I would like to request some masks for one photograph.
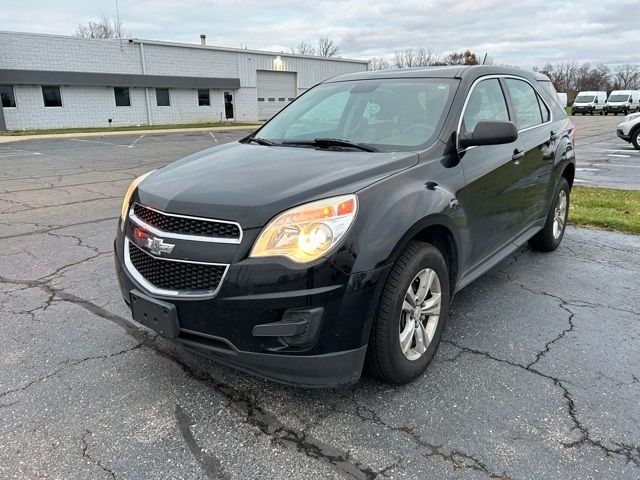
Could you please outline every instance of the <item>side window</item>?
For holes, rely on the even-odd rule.
[[[481,81],[474,88],[467,102],[463,116],[462,130],[469,133],[474,131],[477,122],[486,120],[509,121],[509,116],[506,101],[498,79],[493,78]]]
[[[542,117],[543,123],[550,121],[551,117],[550,112],[548,108],[542,99],[538,94],[538,101],[540,110],[542,114]]]
[[[540,102],[538,95],[530,84],[522,80],[507,78],[506,81],[507,87],[512,100],[515,112],[517,126],[520,130],[532,127],[543,123],[543,117],[541,110]]]

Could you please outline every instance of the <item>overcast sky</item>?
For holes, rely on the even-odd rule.
[[[313,42],[323,35],[338,40],[344,57],[367,59],[407,48],[424,48],[443,53],[469,48],[481,55],[487,52],[499,63],[528,67],[566,60],[606,64],[640,63],[640,0],[603,1],[599,0],[561,1],[520,0],[514,4],[504,0],[400,0],[396,1],[358,0],[351,1],[317,0],[256,0],[252,1],[182,0],[119,0],[120,15],[125,31],[132,36],[147,39],[199,43],[199,33],[206,33],[210,45],[238,47],[246,44],[248,48],[280,51],[287,50],[301,41]],[[92,1],[84,0],[3,0],[0,12],[0,29],[41,33],[74,34],[77,25],[104,15],[115,17],[115,0]]]

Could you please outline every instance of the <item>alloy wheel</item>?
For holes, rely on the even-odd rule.
[[[441,301],[442,294],[440,280],[434,270],[427,268],[420,271],[411,282],[404,297],[399,325],[399,336],[401,351],[406,358],[411,361],[418,360],[426,351],[433,338],[440,319]]]
[[[554,213],[553,231],[553,235],[554,239],[558,239],[561,235],[564,230],[567,214],[568,203],[566,191],[564,189],[559,192]]]

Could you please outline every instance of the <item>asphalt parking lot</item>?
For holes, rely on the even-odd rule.
[[[578,185],[587,186],[597,186],[637,190],[640,189],[640,150],[635,150],[631,144],[619,139],[616,135],[616,126],[622,122],[623,116],[572,116],[571,119],[576,126],[577,135],[576,142],[577,167],[576,180]]]
[[[320,478],[638,478],[640,474],[640,351],[639,237],[570,227],[558,252],[543,255],[524,248],[462,291],[454,301],[444,340],[429,371],[415,382],[399,388],[366,378],[348,389],[302,390],[256,379],[195,356],[132,323],[118,290],[113,269],[112,243],[122,195],[133,177],[188,154],[238,137],[237,132],[79,139],[0,144],[0,478],[102,479],[175,478],[183,479]],[[624,185],[638,156],[608,157],[609,147],[626,151],[626,144],[595,120],[610,122],[612,117],[574,118],[578,127],[578,163],[598,170],[578,170],[583,183]]]

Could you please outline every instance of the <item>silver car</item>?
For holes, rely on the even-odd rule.
[[[622,139],[633,144],[635,149],[640,150],[640,113],[632,113],[634,114],[627,115],[617,127],[617,136]]]

